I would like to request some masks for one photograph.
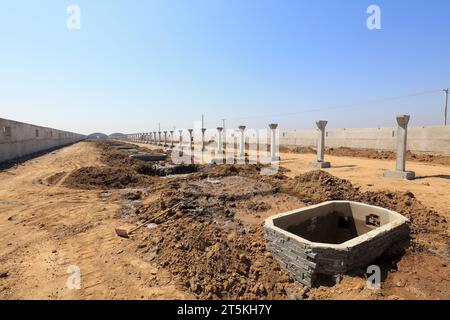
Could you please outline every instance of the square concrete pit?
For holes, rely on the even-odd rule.
[[[332,201],[276,215],[265,220],[264,230],[268,248],[286,271],[301,285],[312,287],[324,279],[334,280],[336,276],[367,266],[389,249],[401,249],[407,242],[409,238],[409,220],[396,212],[382,208],[361,203],[348,201]]]

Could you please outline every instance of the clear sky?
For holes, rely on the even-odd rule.
[[[271,122],[279,122],[281,129],[312,128],[316,119],[327,119],[330,127],[360,127],[393,126],[398,113],[412,114],[411,125],[442,125],[444,96],[440,90],[450,85],[450,1],[446,0],[339,0],[148,0],[71,0],[3,0],[0,4],[0,117],[84,133],[99,131],[104,133],[153,131],[160,121],[162,128],[189,127],[205,113],[207,127],[221,125],[220,119],[227,118],[227,128],[243,124],[253,127],[264,127]],[[381,9],[381,30],[369,30],[366,25],[367,7],[376,3]],[[81,29],[69,31],[66,25],[67,8],[72,3],[81,8]],[[432,91],[427,94],[392,100],[383,99]]]

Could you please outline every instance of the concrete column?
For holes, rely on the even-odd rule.
[[[222,132],[223,128],[222,127],[218,127],[217,129],[218,131],[217,146],[215,158],[214,157],[211,161],[211,163],[216,164],[222,164],[223,162],[223,156],[224,152],[223,151]]]
[[[153,142],[156,146],[158,142],[157,137],[157,132],[155,132],[157,131],[153,132]]]
[[[201,139],[201,150],[202,152],[205,151],[205,134],[206,128],[202,128],[201,130],[202,134]]]
[[[160,130],[158,133],[158,145],[161,146],[162,144],[162,135],[161,137],[162,132]]]
[[[218,132],[218,143],[217,154],[220,156],[222,156],[223,152],[223,147],[222,136],[222,132],[223,128],[221,127],[219,127],[217,128]]]
[[[389,170],[384,172],[384,176],[390,178],[406,180],[411,180],[415,178],[415,173],[411,171],[406,171],[406,162],[407,140],[407,128],[410,117],[409,115],[400,115],[396,117],[398,125],[397,134],[397,151],[396,170]]]
[[[174,132],[173,129],[171,132],[170,130],[171,140],[171,146],[169,147],[173,148],[174,146],[174,134],[173,136]]]
[[[191,150],[193,150],[194,149],[193,144],[193,129],[188,129],[189,135],[189,145]]]
[[[164,142],[163,146],[165,147],[169,146],[167,144],[167,131],[163,131],[164,135]]]
[[[279,124],[269,124],[269,127],[271,131],[271,142],[270,147],[271,161],[279,161],[280,159],[280,157],[276,155],[277,148],[276,147],[276,133],[278,125]]]
[[[319,168],[330,168],[331,166],[329,162],[325,162],[324,160],[325,138],[325,128],[327,124],[327,121],[321,120],[315,122],[319,130],[318,134],[317,153],[317,161],[310,162],[310,166],[312,167]]]
[[[182,148],[182,141],[183,143],[182,139],[183,137],[182,138],[182,133],[183,131],[182,130],[178,130],[179,134],[179,146],[181,150]]]
[[[240,134],[240,141],[239,152],[238,157],[245,157],[245,137],[244,132],[246,128],[246,126],[239,126]]]

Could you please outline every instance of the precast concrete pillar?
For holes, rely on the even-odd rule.
[[[162,132],[164,133],[164,142],[163,146],[165,147],[169,146],[167,144],[167,131]]]
[[[189,135],[189,146],[192,151],[194,149],[193,142],[193,129],[188,129]]]
[[[201,131],[202,135],[201,136],[201,150],[202,152],[205,151],[206,147],[205,149],[205,134],[206,128],[202,128]]]
[[[182,141],[183,139],[182,134],[183,130],[178,130],[179,134],[179,145],[180,149],[182,149],[182,145],[183,141]]]
[[[242,125],[238,127],[240,131],[240,139],[239,152],[238,157],[245,157],[245,136],[244,132],[246,128],[247,127]]]
[[[221,127],[217,127],[218,133],[218,141],[217,154],[220,156],[222,156],[223,152],[223,148],[222,135],[223,128]]]
[[[172,131],[174,130],[170,131],[171,139],[171,143],[170,147],[173,148],[174,146],[174,131]]]
[[[211,163],[218,164],[222,164],[223,162],[223,156],[224,152],[223,151],[222,132],[223,128],[218,126],[217,131],[218,129],[217,144],[215,159],[214,157],[211,161]]]
[[[158,145],[161,146],[162,144],[162,133],[160,130],[158,133]]]
[[[396,170],[388,170],[384,172],[384,176],[390,178],[405,180],[413,180],[415,177],[415,173],[411,171],[406,171],[406,163],[407,141],[407,127],[410,119],[410,115],[399,115],[396,119],[398,124],[397,133],[397,143],[396,166]]]
[[[327,124],[327,121],[321,120],[317,121],[316,122],[317,128],[319,129],[318,133],[317,152],[317,160],[309,163],[311,167],[320,168],[330,168],[331,166],[329,162],[325,162],[324,160],[325,138],[325,128]]]
[[[278,150],[276,143],[276,136],[278,124],[272,124],[274,123],[268,125],[271,131],[271,136],[270,153],[271,161],[279,161],[280,159],[278,155],[277,157],[277,148]]]

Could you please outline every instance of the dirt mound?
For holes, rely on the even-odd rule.
[[[301,201],[307,204],[315,204],[326,201],[337,200],[348,200],[356,198],[358,194],[358,189],[353,186],[350,181],[338,178],[324,171],[318,170],[311,171],[296,177],[290,180],[285,184],[283,185],[282,190],[295,195],[299,197]]]
[[[184,217],[177,220],[167,221],[159,230],[153,241],[154,248],[156,254],[154,260],[161,266],[167,269],[189,290],[194,293],[201,299],[276,299],[287,298],[289,293],[299,291],[285,272],[281,270],[279,265],[265,249],[265,243],[261,228],[247,228],[231,220],[220,220],[200,222],[193,218]]]
[[[258,175],[261,170],[261,166],[255,164],[249,165],[241,164],[243,165],[237,164],[225,164],[221,165],[209,165],[205,166],[202,172],[206,173],[211,177],[219,177],[237,175],[242,175],[251,176]]]
[[[264,168],[269,168],[271,166],[259,163],[257,164],[233,164],[211,165],[206,165],[202,166],[200,172],[204,173],[211,177],[220,177],[237,175],[252,178],[259,179],[265,176],[261,173]],[[280,179],[286,171],[290,171],[287,169],[279,166],[277,173],[274,175],[270,175],[270,177],[276,177]]]
[[[389,160],[396,160],[396,153],[392,151],[384,150],[367,149],[363,148],[359,149],[355,148],[343,147],[339,147],[335,148],[325,148],[325,154],[335,156],[356,157],[360,157],[372,159]],[[406,157],[408,161],[414,161],[431,163],[445,165],[450,165],[450,156],[442,155],[425,154],[413,153],[411,151],[407,151],[407,157]],[[316,153],[316,149],[311,147],[292,147],[280,146],[280,152],[293,153]]]
[[[141,186],[146,186],[151,184],[150,178],[143,175],[139,175],[133,170],[125,168],[97,167],[83,167],[72,172],[64,182],[64,185],[71,188],[87,189],[123,188]]]

